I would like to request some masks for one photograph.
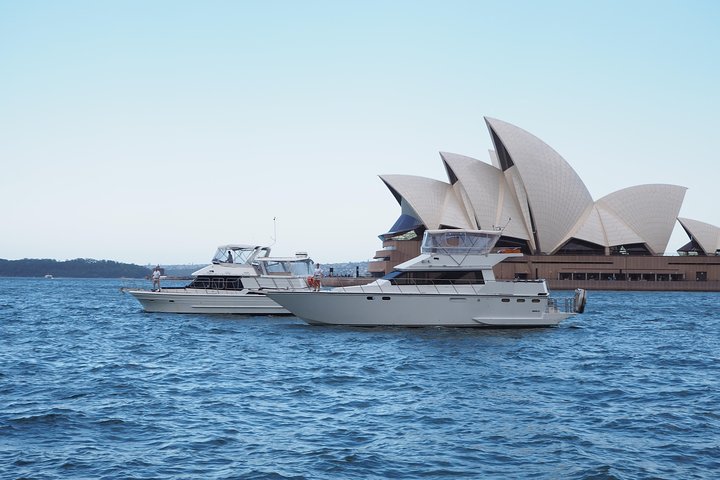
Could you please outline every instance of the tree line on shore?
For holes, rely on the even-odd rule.
[[[50,259],[32,259],[10,260],[0,259],[0,276],[11,277],[42,277],[49,275],[56,277],[89,278],[143,278],[151,275],[151,270],[142,266],[106,260],[99,260],[78,258],[73,260],[61,261]]]

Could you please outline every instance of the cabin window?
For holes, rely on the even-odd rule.
[[[519,303],[524,303],[525,301],[526,300],[521,298],[516,300],[518,304]]]
[[[501,301],[505,303],[511,302],[510,301],[510,299],[506,298],[503,298]]]
[[[534,298],[536,299],[532,299],[532,303],[540,303],[540,299],[538,299]]]
[[[200,276],[202,277],[196,277],[187,287],[192,288],[205,289],[210,287],[210,277],[206,277]]]
[[[208,289],[229,290],[240,290],[244,288],[240,277],[217,277],[201,276],[194,279],[186,288]]]
[[[225,288],[228,290],[239,290],[243,289],[243,285],[241,281],[240,277],[227,277],[225,280]]]
[[[451,285],[484,284],[484,278],[481,270],[475,271],[410,271],[400,272],[398,271],[392,272],[383,278],[389,281],[394,285]]]

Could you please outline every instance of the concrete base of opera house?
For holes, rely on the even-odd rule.
[[[526,256],[508,259],[495,267],[496,277],[500,279],[529,279],[546,278],[551,289],[565,289],[584,288],[592,290],[684,291],[720,291],[720,256],[578,256],[557,255],[553,256]]]
[[[691,291],[720,292],[720,281],[648,281],[644,280],[632,281],[628,280],[622,281],[613,281],[587,280],[583,281],[569,280],[547,280],[548,288],[553,291],[562,290],[572,290],[579,288],[590,290],[625,291]],[[377,279],[372,277],[359,277],[355,278],[339,277],[324,277],[322,283],[323,287],[330,288],[354,286],[367,284]]]
[[[710,292],[720,292],[720,281],[710,281],[706,282],[690,281],[617,281],[610,282],[606,281],[579,281],[557,280],[547,280],[548,287],[551,291],[566,290],[573,290],[577,288],[582,288],[587,290],[626,291],[687,291]]]
[[[643,256],[621,255],[608,256],[586,255],[528,255],[519,257],[510,258],[495,266],[494,270],[497,280],[547,279],[549,288],[556,290],[582,288],[590,290],[665,291],[720,291],[720,256]],[[419,249],[416,242],[403,242],[402,247],[378,252],[384,256],[384,260],[371,262],[369,271],[379,277],[396,265],[416,255]]]

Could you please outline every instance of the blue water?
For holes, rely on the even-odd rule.
[[[631,293],[591,292],[587,312],[552,329],[491,331],[435,328],[428,329],[309,327],[293,317],[210,316],[143,313],[133,298],[119,292],[120,280],[0,279],[0,478],[151,479],[524,478],[607,479],[663,478],[668,479],[715,478],[720,477],[720,293]]]

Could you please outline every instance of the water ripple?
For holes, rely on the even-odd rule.
[[[0,280],[0,478],[311,479],[362,478],[451,478],[686,479],[715,478],[720,468],[720,295],[711,293],[658,293],[592,292],[587,313],[551,330],[504,330],[311,327],[292,317],[199,316],[142,313],[132,298],[118,293],[117,280]]]

